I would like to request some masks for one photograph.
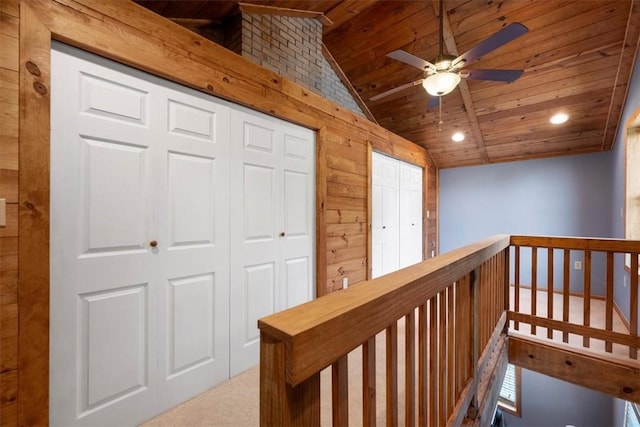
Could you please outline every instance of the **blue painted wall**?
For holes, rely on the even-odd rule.
[[[598,153],[586,155],[567,156],[536,160],[440,170],[440,218],[440,248],[444,252],[499,233],[520,234],[606,237],[611,236],[611,153]]]
[[[611,219],[612,154],[607,152],[545,159],[440,170],[440,248],[445,252],[499,233],[515,234],[571,236],[612,237]],[[603,254],[594,254],[592,261],[592,294],[604,295],[605,259]],[[530,249],[523,249],[520,284],[531,285]],[[546,288],[546,251],[539,250],[538,286]],[[555,251],[555,289],[562,289],[562,251]],[[581,292],[583,281],[583,271],[571,268],[571,290]],[[582,252],[571,253],[571,267],[576,260],[582,260]]]
[[[614,398],[605,394],[578,386],[531,371],[522,368],[522,389],[521,393],[522,417],[520,418],[507,414],[505,415],[508,427],[563,427],[567,425],[582,427],[603,427],[608,426],[619,427],[623,424],[614,424]]]
[[[612,179],[612,236],[619,238],[624,238],[624,218],[621,214],[621,209],[624,209],[625,203],[625,183],[626,179],[625,162],[625,146],[626,142],[625,127],[626,123],[631,119],[640,108],[640,66],[637,60],[624,107],[615,141],[613,156]],[[621,256],[616,258],[616,266],[614,294],[614,298],[616,303],[621,309],[627,318],[629,318],[629,275],[624,269],[623,259]],[[624,285],[626,280],[626,288]]]

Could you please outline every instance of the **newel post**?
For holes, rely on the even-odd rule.
[[[471,297],[472,317],[472,329],[473,333],[472,348],[472,363],[473,381],[472,388],[473,396],[467,412],[467,418],[473,420],[477,419],[479,407],[478,395],[479,381],[478,375],[479,343],[479,289],[480,283],[479,279],[480,275],[480,267],[476,267],[470,274],[470,280],[472,287]]]
[[[272,337],[264,332],[261,332],[260,355],[260,423],[261,427],[274,426],[307,426],[312,427],[320,425],[320,373],[316,373],[301,383],[294,387],[286,382],[286,368],[287,364],[285,348],[285,343]]]

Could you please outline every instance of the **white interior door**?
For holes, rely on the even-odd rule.
[[[372,277],[376,277],[395,271],[399,268],[399,250],[400,246],[399,225],[399,166],[398,161],[373,151],[373,174],[372,181],[373,191],[372,195],[373,213],[372,229],[373,252]]]
[[[315,183],[314,162],[315,154],[314,133],[310,130],[282,122],[283,134],[283,152],[282,156],[283,178],[283,193],[281,213],[278,218],[282,221],[280,230],[284,235],[280,240],[280,264],[283,270],[282,276],[279,308],[283,309],[292,307],[311,300],[314,296],[314,245]]]
[[[161,146],[158,171],[158,182],[160,198],[157,211],[159,219],[159,270],[161,279],[159,297],[160,324],[159,347],[159,407],[163,411],[227,379],[229,374],[228,327],[229,239],[228,228],[229,216],[228,195],[229,133],[229,108],[211,100],[211,97],[163,81],[163,98],[161,116],[164,122],[159,130]]]
[[[227,137],[228,109],[207,101],[202,96],[132,69],[56,43],[52,52],[51,165],[51,346],[50,419],[53,426],[88,425],[134,425],[228,378],[228,204]]]
[[[232,147],[234,159],[242,159],[240,164],[234,166],[231,171],[231,179],[237,189],[231,197],[231,209],[234,215],[231,221],[231,236],[230,303],[230,375],[234,376],[256,363],[259,357],[259,331],[257,327],[257,320],[276,311],[278,298],[276,285],[281,279],[277,264],[279,231],[278,210],[282,196],[279,184],[282,178],[278,163],[281,136],[274,123],[264,118],[246,113],[237,113],[232,116]]]
[[[422,168],[384,155],[373,151],[372,156],[372,278],[381,276],[421,261],[422,257]]]
[[[371,263],[372,279],[382,275],[382,235],[383,215],[382,211],[383,203],[382,204],[383,180],[382,174],[383,166],[383,161],[382,156],[376,152],[372,152],[372,210],[372,216],[371,220],[372,226],[372,258]]]
[[[313,286],[313,181],[314,137],[312,132],[249,110],[232,112],[232,155],[234,162],[231,172],[231,181],[236,189],[230,198],[233,215],[231,219],[230,320],[230,372],[232,377],[259,362],[259,332],[256,322],[262,317],[311,299]]]
[[[399,160],[400,174],[399,188],[400,192],[399,227],[400,238],[399,259],[399,268],[403,268],[417,263],[423,261],[422,205],[423,201],[422,194],[423,181],[422,174],[422,168]]]
[[[52,51],[51,142],[51,311],[50,320],[51,350],[50,419],[53,426],[90,425],[132,425],[155,414],[157,395],[157,366],[156,359],[158,320],[157,306],[159,282],[156,250],[148,245],[156,238],[157,220],[154,214],[153,144],[156,138],[149,124],[157,104],[151,83],[77,59],[60,46]]]

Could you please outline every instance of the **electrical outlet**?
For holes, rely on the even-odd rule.
[[[349,288],[348,287],[348,279],[349,278],[345,277],[342,279],[342,283],[343,289]]]
[[[577,270],[582,270],[582,261],[575,261],[574,264],[574,269]]]

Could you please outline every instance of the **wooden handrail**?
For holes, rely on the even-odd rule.
[[[432,298],[452,283],[507,247],[509,243],[509,235],[500,235],[455,250],[396,272],[351,286],[347,289],[272,315],[259,320],[258,325],[261,333],[283,342],[286,354],[285,378],[288,384],[295,386],[331,364],[340,356],[346,354],[385,328],[424,301]]]
[[[345,425],[348,421],[347,353],[361,346],[363,358],[363,420],[367,426],[375,424],[375,336],[386,329],[386,398],[385,411],[388,425],[399,423],[399,407],[405,406],[405,424],[443,425],[462,416],[480,416],[486,412],[486,406],[478,400],[479,375],[495,375],[496,367],[487,370],[486,361],[499,341],[504,342],[504,325],[506,321],[509,236],[499,235],[459,249],[376,279],[360,283],[343,290],[279,313],[260,319],[261,343],[261,425],[319,425],[320,411],[320,371],[332,364],[333,425]],[[400,368],[406,373],[404,387],[400,388],[397,379]],[[405,340],[399,340],[398,323],[404,321]],[[398,358],[399,346],[405,347],[405,358]],[[398,399],[402,389],[404,397],[404,405]]]
[[[627,253],[640,252],[640,241],[632,240],[604,238],[584,237],[541,236],[512,235],[509,240],[512,246],[532,247],[576,250],[585,250],[594,251]]]

